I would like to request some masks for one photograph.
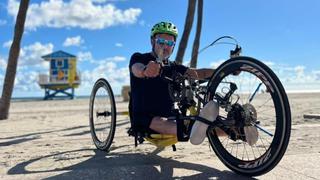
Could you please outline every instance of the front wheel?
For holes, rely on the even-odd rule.
[[[248,57],[236,57],[225,62],[217,68],[207,86],[206,102],[214,99],[220,103],[219,113],[222,120],[231,120],[235,123],[227,128],[233,133],[226,136],[218,136],[214,128],[208,128],[207,135],[210,143],[217,156],[230,169],[240,174],[248,176],[257,176],[266,173],[274,168],[279,162],[285,153],[289,140],[291,128],[291,114],[288,99],[285,91],[280,81],[270,68],[258,60]],[[255,128],[258,133],[258,140],[253,144],[248,143],[245,136],[244,129],[249,127]]]
[[[92,90],[90,98],[89,113],[90,130],[92,137],[94,143],[97,148],[104,151],[108,151],[112,143],[114,137],[116,125],[116,109],[114,97],[111,87],[105,79],[101,78],[102,79],[97,80]]]

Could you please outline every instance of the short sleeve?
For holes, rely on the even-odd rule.
[[[141,53],[134,53],[131,57],[129,65],[130,68],[133,64],[137,63],[140,63],[145,64],[145,58],[143,58]]]

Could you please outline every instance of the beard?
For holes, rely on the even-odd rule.
[[[155,51],[155,52],[159,60],[160,61],[161,61],[165,60],[169,58],[172,52],[168,51],[169,50],[162,48],[160,48]]]

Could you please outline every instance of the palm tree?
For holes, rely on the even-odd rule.
[[[29,4],[29,0],[21,0],[20,3],[15,25],[13,42],[10,48],[8,61],[5,78],[3,88],[2,95],[0,101],[0,120],[8,119],[8,115],[10,104],[14,83],[16,72],[18,60],[20,49],[20,45],[22,37],[24,30],[24,28],[26,17],[27,12]]]
[[[202,25],[203,7],[203,0],[198,0],[197,11],[197,26],[195,38],[192,51],[192,58],[190,63],[190,67],[192,68],[196,68],[197,66],[198,52],[199,48],[200,40]]]
[[[188,6],[186,18],[185,22],[184,29],[181,40],[180,41],[179,45],[178,50],[175,61],[180,64],[182,64],[184,55],[188,42],[189,37],[193,22],[194,18],[194,14],[195,10],[196,0],[189,0],[188,2]]]

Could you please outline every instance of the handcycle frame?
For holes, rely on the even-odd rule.
[[[288,99],[285,91],[280,81],[270,68],[261,62],[253,58],[242,56],[237,56],[226,61],[217,68],[211,77],[206,86],[200,86],[203,81],[193,82],[189,81],[189,87],[184,85],[185,80],[178,76],[175,78],[165,78],[177,85],[170,89],[177,92],[171,93],[176,102],[184,102],[178,104],[179,110],[174,118],[177,123],[177,131],[178,141],[188,141],[190,136],[190,131],[192,126],[195,121],[199,121],[208,125],[207,134],[210,145],[220,160],[230,169],[240,174],[248,176],[256,176],[261,175],[270,171],[279,163],[285,152],[290,138],[291,122],[291,113]],[[95,84],[91,94],[89,116],[91,132],[93,140],[97,148],[108,152],[114,136],[116,122],[116,111],[114,98],[112,89],[108,82],[103,79],[99,79]],[[240,131],[236,132],[230,127],[242,128],[246,126],[254,126],[266,134],[267,138],[272,138],[267,149],[263,143],[264,152],[260,153],[260,146],[251,147],[251,151],[258,150],[260,155],[252,157],[247,154],[247,159],[241,158],[234,154],[219,138],[215,130],[216,127],[220,128],[227,134],[229,139],[233,140],[238,152],[238,144],[242,142],[246,152],[246,139],[242,136]],[[224,80],[237,71],[245,72],[254,77],[260,82],[253,92],[248,97],[248,103],[242,105],[238,102],[239,98],[234,102],[230,102],[230,97],[233,96],[237,89],[237,85]],[[251,104],[263,84],[265,91],[270,97],[267,101],[272,100],[274,117],[274,127],[271,133],[269,126],[265,129],[261,127],[255,107]],[[214,122],[212,122],[198,116],[202,105],[211,100],[216,100],[222,108],[226,110],[227,115],[218,117]],[[105,118],[111,116],[111,124],[107,139],[101,142],[96,135],[95,119],[100,117]],[[107,91],[113,107],[109,110],[95,111],[95,106],[96,92],[102,87]],[[135,146],[150,134],[144,134],[137,131],[128,131],[129,135],[135,136]],[[221,84],[228,83],[230,86],[226,92],[222,95],[218,93]],[[181,131],[184,123],[189,121],[187,133]],[[195,90],[196,93],[191,94],[189,101],[184,101],[190,90]],[[191,115],[186,115],[188,108]],[[195,97],[199,102],[192,101]],[[205,96],[202,99],[201,95]],[[131,124],[131,127],[135,126]]]
[[[180,103],[179,109],[174,109],[175,116],[168,117],[168,120],[172,120],[176,121],[177,129],[177,142],[185,142],[189,140],[192,127],[195,121],[199,121],[208,125],[208,129],[212,129],[218,127],[226,133],[230,134],[229,130],[224,126],[232,126],[233,124],[228,121],[222,121],[220,116],[217,117],[215,121],[211,121],[199,116],[198,115],[202,106],[206,105],[205,104],[204,98],[200,97],[200,94],[207,94],[205,86],[201,86],[202,91],[199,91],[200,84],[207,82],[209,80],[198,80],[193,82],[192,85],[186,87],[183,81],[188,80],[190,85],[193,80],[182,75],[178,73],[174,73],[176,77],[168,77],[163,74],[161,75],[163,80],[169,81],[169,83],[175,84],[176,89],[169,88],[171,97],[174,92],[171,91],[179,90],[185,94],[179,94],[183,97],[172,97],[172,98],[175,103]],[[128,131],[129,136],[135,136],[134,142],[136,147],[138,145],[138,141],[141,145],[143,143],[146,137],[150,138],[152,133],[140,131],[135,129],[133,118],[131,114],[131,100],[129,103],[129,112],[131,127]],[[227,104],[232,94],[237,88],[234,84],[234,89],[230,90],[225,97],[219,97],[219,104]],[[186,91],[191,89],[195,89],[195,92],[192,92],[193,95],[190,98],[183,95],[188,94]],[[173,143],[173,151],[176,151],[175,145]],[[187,111],[190,111],[190,115],[186,115]],[[195,97],[198,101],[192,101]],[[183,131],[186,127],[187,131]],[[165,68],[166,66],[161,67]],[[179,87],[179,83],[181,87]]]

